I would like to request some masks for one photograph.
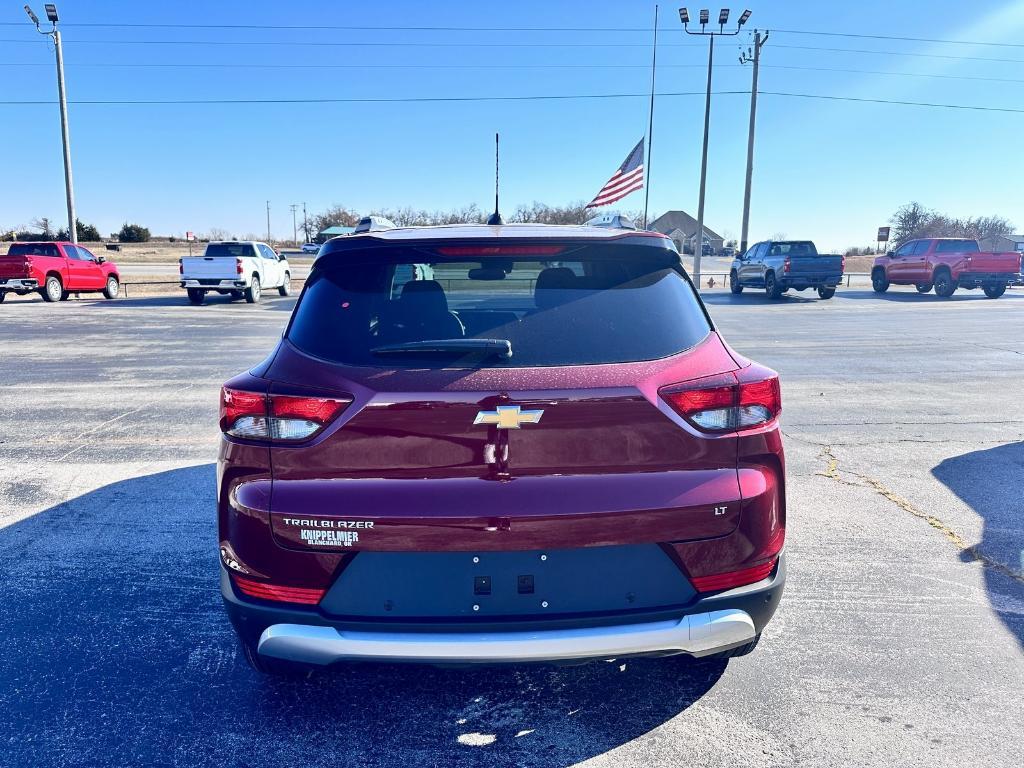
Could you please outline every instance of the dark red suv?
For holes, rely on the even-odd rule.
[[[322,248],[281,342],[268,359],[223,387],[218,485],[222,595],[249,662],[264,672],[353,660],[397,660],[442,663],[561,661],[643,655],[739,656],[753,649],[782,596],[785,519],[784,462],[779,428],[780,392],[776,373],[739,356],[720,339],[670,240],[654,233],[602,228],[513,225],[393,229],[331,240]]]

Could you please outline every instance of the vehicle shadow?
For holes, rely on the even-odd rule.
[[[924,294],[919,293],[911,287],[905,290],[894,290],[890,288],[886,293],[877,293],[870,289],[841,289],[836,295],[846,299],[873,299],[881,301],[915,303],[941,303],[972,301],[1003,301],[1009,299],[1024,298],[1024,294],[1008,292],[998,299],[990,299],[980,290],[959,290],[950,297],[941,297],[932,292]]]
[[[981,540],[963,552],[963,560],[968,561],[981,558],[985,563],[984,578],[992,607],[1024,650],[1024,501],[1020,495],[1019,479],[1024,473],[1024,441],[972,452],[944,460],[931,473],[977,513],[985,521]]]
[[[802,304],[823,301],[813,292],[805,292],[805,296],[799,293],[787,292],[779,299],[769,299],[763,290],[753,289],[738,295],[732,293],[727,289],[722,291],[708,292],[703,292],[699,295],[705,304],[714,305],[751,305],[755,306],[764,305]]]
[[[219,599],[213,465],[201,465],[115,482],[0,530],[0,607],[5,619],[0,639],[0,738],[8,765],[225,765],[229,766],[330,765],[573,765],[631,741],[679,715],[713,687],[726,669],[725,661],[696,663],[682,658],[625,660],[568,667],[532,666],[448,669],[403,665],[348,665],[298,680],[262,677],[245,666]]]

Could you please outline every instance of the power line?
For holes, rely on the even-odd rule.
[[[151,23],[99,22],[87,23],[68,23],[62,23],[62,27],[148,29],[184,29],[294,31],[319,31],[444,32],[517,32],[540,33],[649,33],[655,30],[651,27],[564,27],[518,26],[514,27],[451,25],[341,25],[221,24]],[[907,36],[870,34],[816,30],[772,29],[776,33],[811,36],[820,36],[958,45],[1024,48],[1024,43],[1012,43],[992,41],[979,41]],[[24,22],[0,22],[0,26],[24,26]],[[663,34],[672,30],[659,30]]]
[[[900,51],[892,51],[809,46],[774,44],[773,48],[830,52],[851,53],[878,55],[887,55],[962,61],[978,61],[1004,63],[1015,63],[1024,64],[1024,59],[1014,59],[936,54],[920,53]]]
[[[149,45],[223,47],[228,46],[285,46],[316,47],[445,48],[649,48],[649,44],[639,43],[608,43],[588,42],[584,43],[506,42],[469,43],[453,42],[393,42],[371,41],[287,41],[277,40],[263,41],[189,40],[72,40],[64,40],[65,45]],[[837,53],[850,53],[936,59],[955,61],[978,61],[982,62],[1024,64],[1024,59],[968,56],[871,49],[856,49],[836,47],[775,44],[772,48]],[[0,39],[2,43],[36,44],[41,41],[29,39]],[[693,47],[691,43],[662,43],[661,46],[678,48]]]
[[[142,68],[163,69],[288,70],[583,70],[608,69],[649,70],[651,65],[626,65],[622,63],[587,63],[583,65],[568,65],[564,63],[542,63],[538,65],[462,65],[435,65],[431,63],[409,63],[405,65],[390,65],[386,63],[344,63],[340,65],[326,65],[322,63],[287,63],[221,62],[150,63],[124,61],[103,63],[76,63],[75,69],[86,68],[138,69]],[[49,67],[48,63],[33,61],[0,61],[0,67]],[[658,65],[658,69],[702,69],[707,66],[700,63],[679,63],[679,65]],[[740,65],[721,65],[738,69]]]
[[[101,63],[76,63],[76,68],[175,69],[254,69],[258,70],[291,69],[384,69],[405,70],[409,69],[462,70],[480,70],[611,69],[650,69],[648,64],[595,63],[589,64],[565,64],[561,63],[539,64],[384,64],[377,63],[359,64],[309,64],[295,63],[267,64],[254,62],[164,63],[121,62]],[[1006,83],[1024,83],[1024,79],[961,75],[939,74],[792,65],[773,65],[761,64],[763,68],[801,71],[910,77],[943,80],[955,80]],[[0,62],[0,67],[50,67],[49,63],[33,62]],[[706,64],[660,64],[659,68],[687,69],[704,68]],[[742,65],[721,64],[721,68],[741,68]]]
[[[958,80],[1009,83],[1024,83],[1024,79],[1004,78],[958,75],[884,71],[880,70],[871,70],[819,67],[810,67],[791,65],[769,65],[761,64],[765,68],[804,71],[895,76],[948,80]]]
[[[1024,44],[989,41],[972,41],[916,37],[853,33],[843,32],[797,30],[776,30],[771,31],[778,33],[802,35],[840,37],[845,38],[870,39],[906,42],[916,42],[940,44],[1018,48],[1024,48]]]
[[[650,48],[650,43],[618,43],[588,42],[582,43],[560,42],[556,43],[538,42],[485,42],[473,43],[451,42],[423,42],[341,41],[294,41],[272,40],[253,41],[201,40],[147,40],[71,39],[63,43],[77,45],[90,44],[113,45],[200,45],[205,47],[216,46],[284,46],[329,47],[473,48]],[[34,43],[39,42],[31,39],[0,39],[4,43]],[[659,45],[669,47],[695,47],[690,43],[667,43]]]
[[[648,98],[650,93],[617,93],[613,94],[574,94],[507,96],[389,97],[254,99],[86,100],[69,100],[69,104],[101,106],[167,105],[322,104],[361,103],[428,103],[437,102],[558,101],[606,99]],[[1019,108],[866,98],[819,94],[773,91],[759,91],[760,95],[848,102],[939,108],[972,111],[1024,114],[1024,108]],[[0,102],[0,106],[51,106],[57,103],[51,100],[11,100]],[[662,97],[704,96],[704,92],[661,92],[655,95]],[[750,90],[713,91],[714,95],[749,95]]]

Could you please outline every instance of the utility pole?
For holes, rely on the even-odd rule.
[[[727,24],[730,11],[726,8],[720,10],[718,21],[719,31],[707,31],[706,27],[710,22],[708,9],[699,10],[700,33],[688,29],[689,18],[687,8],[679,8],[680,20],[684,27],[684,32],[689,35],[705,36],[709,37],[709,51],[702,154],[698,208],[697,229],[695,234],[693,282],[699,289],[704,240],[704,217],[711,97],[714,40],[715,36],[737,36],[750,16],[752,11],[745,10],[738,20],[735,31],[725,32],[723,27]]]
[[[304,230],[304,235],[306,243],[310,242],[306,203],[304,201],[302,204],[303,208]]]
[[[293,217],[293,242],[295,246],[298,246],[297,237],[297,232],[296,215],[298,204],[291,204],[290,207]]]
[[[48,35],[53,39],[55,48],[62,136],[64,165],[69,238],[73,244],[78,244],[77,219],[75,211],[69,133],[61,35],[57,28],[58,14],[55,4],[45,4],[45,10],[48,20],[51,24],[51,30],[47,31],[42,29],[38,18],[29,6],[25,4],[24,9],[40,34]]]
[[[765,33],[763,39],[760,32],[755,29],[753,51],[740,56],[740,64],[752,63],[752,78],[751,101],[749,121],[744,199],[742,219],[741,236],[739,254],[745,253],[748,247],[748,234],[753,162],[754,141],[758,87],[758,81],[760,50],[767,40],[769,32]]]
[[[266,201],[267,223],[267,243],[270,244],[271,238],[270,215],[270,201],[268,200]]]

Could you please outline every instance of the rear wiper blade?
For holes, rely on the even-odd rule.
[[[400,355],[476,355],[486,357],[496,357],[509,360],[512,356],[511,341],[504,339],[468,338],[470,339],[445,339],[416,341],[379,346],[371,349],[371,354],[379,356]]]

